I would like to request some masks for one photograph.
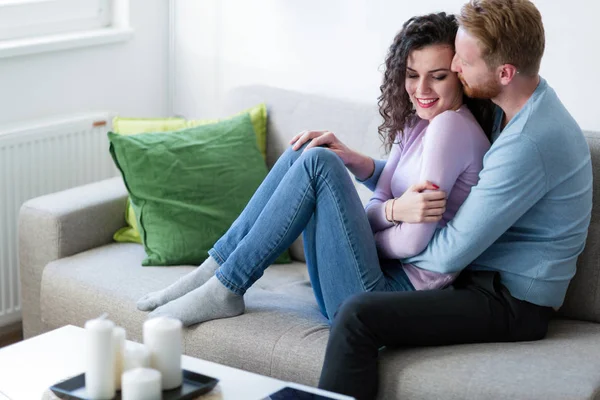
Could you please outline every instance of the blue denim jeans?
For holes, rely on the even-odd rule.
[[[243,211],[223,237],[217,241],[209,253],[221,266],[216,272],[217,278],[233,292],[242,295],[298,236],[303,233],[305,256],[312,287],[321,311],[331,322],[340,304],[346,299],[357,293],[377,291],[402,291],[415,290],[398,260],[379,260],[374,237],[362,204],[348,172],[340,158],[329,149],[317,147],[303,152],[305,146],[297,151],[288,148],[278,160]]]

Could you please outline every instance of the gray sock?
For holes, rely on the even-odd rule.
[[[245,311],[245,306],[243,296],[235,294],[222,284],[215,275],[202,286],[158,308],[149,314],[148,318],[152,318],[160,316],[167,316],[181,320],[184,326],[187,326],[198,323],[211,320],[236,316],[241,314]]]
[[[137,301],[136,305],[139,310],[144,311],[150,311],[180,297],[193,290],[201,286],[214,276],[215,272],[220,266],[215,259],[209,256],[202,264],[193,271],[182,277],[172,284],[164,289],[147,294]]]

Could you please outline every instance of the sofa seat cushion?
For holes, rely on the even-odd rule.
[[[300,380],[316,384],[328,335],[327,321],[321,314],[314,298],[304,263],[297,263],[272,265],[246,294],[246,313],[239,317],[207,322],[184,330],[185,354],[267,375],[293,380]],[[193,270],[193,266],[142,267],[141,263],[145,256],[143,246],[131,243],[114,243],[52,262],[44,269],[41,292],[41,306],[42,320],[52,329],[69,324],[83,326],[85,322],[106,312],[115,323],[126,328],[128,339],[142,342],[142,327],[148,313],[136,309],[136,301],[146,293],[161,289]]]
[[[481,399],[537,398],[542,399],[593,399],[600,390],[600,324],[578,321],[556,320],[551,323],[547,339],[535,342],[476,344],[420,348],[386,349],[381,353],[381,399]],[[246,313],[238,317],[206,322],[184,330],[185,354],[289,381],[317,385],[328,336],[326,320],[319,312],[309,284],[305,265],[301,263],[271,266],[246,295]],[[134,302],[145,293],[163,288],[194,268],[189,266],[173,267],[142,267],[141,262],[145,255],[142,246],[135,244],[111,244],[50,263],[44,270],[41,294],[42,319],[53,329],[70,323],[81,326],[89,319],[106,312],[118,324],[126,328],[129,340],[141,341],[143,323],[147,314],[136,309]]]
[[[579,321],[555,320],[550,323],[548,335],[544,340],[532,342],[476,344],[404,349],[384,350],[381,361],[381,386],[386,389],[380,398],[385,399],[514,399],[597,399],[600,392],[600,324]]]

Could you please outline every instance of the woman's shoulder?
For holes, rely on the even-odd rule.
[[[448,110],[441,113],[434,117],[430,122],[428,130],[428,134],[436,135],[451,135],[460,133],[459,137],[485,137],[483,130],[467,106],[463,104],[458,110]]]
[[[413,141],[423,134],[428,124],[428,121],[422,119],[415,115],[408,119],[402,131],[397,133],[396,143],[401,144],[405,146]]]

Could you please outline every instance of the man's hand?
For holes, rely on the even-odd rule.
[[[410,186],[403,195],[394,201],[388,200],[385,205],[386,209],[386,215],[390,221],[393,218],[394,222],[419,223],[436,222],[440,220],[446,209],[446,192],[439,190],[438,186],[430,182],[426,181],[424,182]],[[431,192],[423,192],[426,190],[434,190]]]

